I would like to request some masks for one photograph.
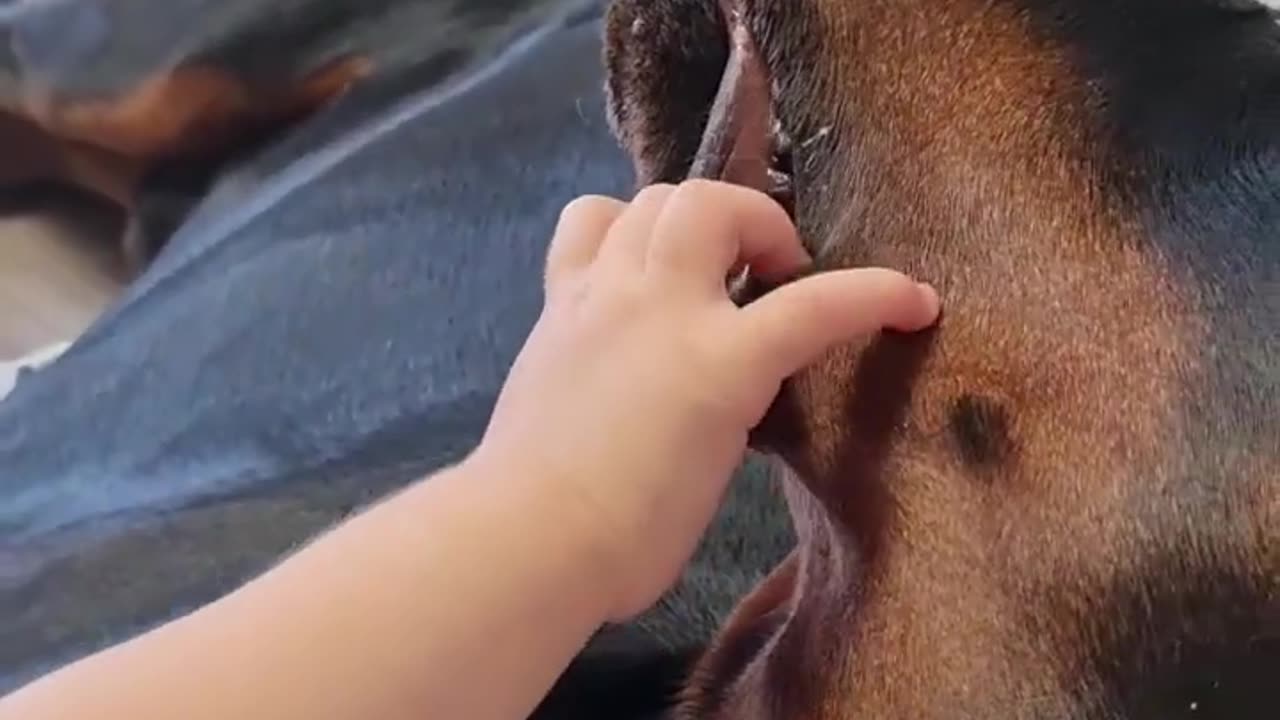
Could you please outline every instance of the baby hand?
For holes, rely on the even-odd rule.
[[[613,620],[624,620],[647,609],[677,580],[718,508],[733,472],[744,456],[749,430],[760,422],[785,379],[835,345],[888,327],[910,332],[932,325],[939,311],[936,292],[886,268],[824,272],[784,285],[741,309],[731,301],[724,281],[732,269],[748,263],[754,275],[784,280],[803,270],[809,261],[783,208],[761,192],[717,182],[691,180],[679,186],[655,185],[642,190],[630,204],[602,197],[582,197],[565,208],[549,252],[546,269],[547,305],[508,377],[478,455],[505,466],[507,475],[545,484],[547,493],[560,493],[565,515],[547,522],[583,522],[598,550],[600,591],[607,592]]]

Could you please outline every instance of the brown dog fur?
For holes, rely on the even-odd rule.
[[[1280,668],[1280,387],[1275,243],[1280,201],[1264,180],[1280,176],[1280,162],[1249,124],[1201,121],[1195,80],[1162,95],[1126,78],[1167,73],[1139,51],[1165,42],[1134,29],[1135,56],[1119,61],[1104,27],[1143,13],[1150,2],[1068,4],[1054,0],[807,0],[739,4],[771,74],[776,111],[795,140],[796,221],[820,268],[887,264],[933,282],[944,293],[945,317],[936,331],[908,337],[887,335],[837,351],[791,381],[759,437],[789,470],[787,492],[800,541],[795,568],[766,583],[731,620],[685,689],[684,718],[1073,718],[1272,717],[1280,697],[1265,679]],[[711,1],[615,2],[608,27],[609,94],[617,134],[633,156],[642,183],[678,180],[689,170],[725,60],[726,19]],[[1238,102],[1264,117],[1280,106],[1280,31],[1254,11],[1180,0],[1167,4],[1170,44],[1248,28],[1252,65],[1219,69]],[[1212,135],[1143,133],[1127,106],[1147,100],[1210,128]],[[1161,158],[1219,158],[1228,171],[1202,179]],[[1193,198],[1228,184],[1210,222],[1191,218]],[[1224,256],[1241,256],[1249,271],[1229,276],[1212,267]],[[1218,358],[1215,349],[1255,359],[1247,366]]]

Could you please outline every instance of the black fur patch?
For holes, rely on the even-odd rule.
[[[590,650],[574,662],[531,716],[530,720],[658,720],[671,705],[701,649],[667,650],[638,639],[633,642],[624,641],[614,648]]]
[[[728,33],[715,0],[664,0],[665,8],[656,11],[653,0],[623,0],[612,5],[608,13],[605,61],[608,71],[607,95],[610,120],[616,133],[633,158],[640,185],[658,182],[675,183],[684,179],[696,153],[728,59]]]
[[[1085,691],[1094,698],[1086,704],[1088,720],[1270,720],[1280,714],[1280,697],[1277,693],[1280,666],[1280,581],[1265,568],[1247,569],[1244,563],[1205,564],[1194,547],[1177,547],[1164,552],[1143,567],[1146,577],[1118,576],[1095,610],[1093,617],[1081,626],[1093,628],[1092,649],[1085,663],[1097,685]]]
[[[955,402],[951,412],[951,426],[961,457],[972,467],[987,467],[1001,462],[1008,457],[1011,450],[1011,441],[1006,410],[1000,402],[988,397],[973,395],[964,395]]]

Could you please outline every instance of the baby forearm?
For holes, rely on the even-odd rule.
[[[538,489],[538,483],[462,466],[414,487],[355,518],[232,595],[187,618],[49,678],[0,704],[0,718],[40,719],[81,717],[326,719],[458,717],[500,720],[525,718],[608,612],[605,594],[592,591],[592,561],[579,528]]]

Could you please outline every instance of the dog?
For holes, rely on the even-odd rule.
[[[71,188],[112,204],[128,217],[122,239],[125,258],[136,274],[149,264],[218,177],[358,90],[344,107],[347,125],[384,109],[387,104],[424,85],[441,82],[506,38],[499,31],[517,18],[533,16],[556,4],[555,0],[509,0],[485,3],[450,3],[439,0],[386,0],[358,3],[335,0],[295,0],[267,3],[251,0],[156,2],[149,0],[44,0],[0,3],[0,149],[7,159],[0,171],[0,192],[39,187]]]
[[[1215,36],[1207,2],[997,0],[942,3],[814,0],[736,5],[670,0],[613,5],[605,58],[613,124],[643,183],[704,175],[763,185],[790,208],[821,267],[874,263],[898,265],[939,285],[947,302],[937,330],[845,348],[789,383],[753,442],[781,466],[798,542],[778,524],[770,488],[740,481],[681,588],[637,624],[605,630],[563,678],[538,717],[1072,717],[1259,717],[1275,661],[1275,327],[1273,213],[1267,192],[1266,76],[1272,33],[1248,6],[1237,6],[1239,29]],[[5,509],[1,603],[8,608],[0,685],[14,683],[215,597],[378,493],[418,478],[463,450],[483,426],[498,360],[464,373],[461,357],[512,356],[534,315],[533,243],[504,241],[523,227],[550,232],[559,200],[629,180],[599,127],[583,61],[596,51],[576,27],[515,56],[450,100],[415,99],[408,114],[357,101],[376,80],[364,79],[236,169],[218,171],[212,196],[118,307],[55,365],[24,381],[0,409],[5,492],[43,500]],[[767,165],[758,131],[761,100],[787,124]],[[1078,136],[1055,124],[1117,111],[1126,122]],[[1088,169],[1118,184],[1128,205],[1096,217],[1109,199]],[[527,102],[524,121],[478,123],[514,102]],[[720,610],[773,567],[713,637]],[[1216,92],[1250,101],[1231,110],[1192,103]],[[1165,17],[1167,40],[1125,23]],[[478,155],[518,129],[536,140]],[[476,321],[494,286],[506,286],[497,310]],[[513,188],[495,200],[483,191],[498,180]],[[453,370],[466,381],[420,386]],[[1066,102],[1056,93],[1075,89],[1091,102]],[[1114,168],[1122,150],[1147,159]],[[769,290],[748,282],[739,301]],[[359,387],[357,402],[333,400]]]
[[[945,302],[938,327],[912,336],[890,333],[838,350],[790,381],[753,438],[753,447],[777,461],[798,540],[794,550],[740,604],[682,682],[672,716],[684,720],[1051,718],[1137,720],[1208,718],[1262,720],[1280,713],[1280,278],[1280,26],[1270,10],[1247,0],[615,0],[609,11],[606,58],[610,118],[642,185],[709,177],[768,191],[789,209],[818,269],[874,265],[897,267],[938,286]],[[769,287],[742,291],[744,304]]]

